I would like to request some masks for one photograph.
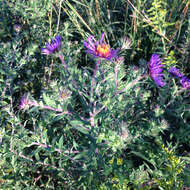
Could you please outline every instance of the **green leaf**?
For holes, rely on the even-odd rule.
[[[74,126],[77,125],[83,125],[84,123],[80,120],[74,120],[69,123]]]
[[[104,173],[107,177],[112,171],[112,167],[105,165],[105,171],[104,172],[106,173]]]
[[[86,129],[82,127],[78,126],[77,126],[73,128],[75,128],[75,129],[84,134],[89,134],[89,131]]]
[[[13,155],[12,158],[11,163],[14,168],[17,160],[17,156]]]
[[[62,149],[63,147],[63,134],[59,140],[59,149]]]
[[[47,95],[44,93],[43,95],[43,99],[45,103],[46,104],[50,106],[55,106],[55,102]]]
[[[77,160],[78,160],[85,157],[86,156],[86,152],[82,152],[78,154],[72,159]]]
[[[88,122],[83,121],[79,120],[74,120],[69,123],[73,126],[72,127],[84,134],[89,134],[89,131],[87,125],[88,127]]]
[[[40,159],[38,152],[36,152],[35,155],[36,160],[39,161]]]

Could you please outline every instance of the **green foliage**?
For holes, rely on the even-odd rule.
[[[144,25],[147,26],[151,26],[153,31],[157,33],[161,36],[164,51],[166,54],[166,48],[165,39],[166,33],[168,29],[168,27],[174,25],[174,23],[168,22],[167,21],[167,13],[168,15],[167,9],[169,6],[166,0],[153,0],[152,5],[147,11],[148,15],[149,15],[148,20],[148,24]]]
[[[180,189],[189,187],[190,172],[189,167],[190,133],[190,120],[189,91],[182,88],[178,81],[168,76],[167,68],[178,65],[188,75],[190,27],[190,19],[188,18],[187,1],[153,0],[155,1],[95,0],[86,1],[70,0],[29,0],[0,0],[0,161],[0,189],[80,189],[121,190]],[[103,60],[99,63],[93,88],[92,86],[93,74],[98,60],[86,54],[82,42],[90,35],[94,35],[98,39],[103,31],[105,35],[105,40],[113,49],[117,49],[119,54],[118,58],[111,61]],[[147,64],[152,53],[157,53],[163,55],[165,87],[159,89],[149,75]],[[41,49],[56,33],[62,36],[62,45],[60,50],[68,69],[59,58],[51,55],[46,57],[41,54]],[[24,110],[19,107],[21,97],[26,98]]]
[[[175,23],[170,23],[166,21],[167,15],[167,7],[168,9],[167,1],[163,0],[155,0],[152,2],[152,6],[147,11],[149,16],[150,22],[151,20],[150,25],[153,25],[154,29],[154,30],[158,30],[159,33],[163,35],[167,34],[166,33],[166,31],[167,27],[168,27],[174,24]]]
[[[184,20],[186,21],[185,24],[186,29],[184,33],[179,33],[182,35],[179,35],[180,40],[179,40],[181,53],[181,57],[180,62],[184,64],[182,64],[188,71],[190,59],[189,55],[190,47],[189,49],[190,43],[190,15],[189,17],[190,13],[188,13],[188,19]]]
[[[165,162],[163,169],[163,172],[159,178],[159,175],[161,174],[158,174],[157,178],[154,179],[155,182],[159,184],[160,188],[164,189],[168,189],[169,190],[174,188],[179,190],[182,188],[183,182],[178,176],[183,173],[184,163],[180,158],[174,155],[174,151],[173,153],[172,150],[170,150],[163,145],[161,145],[162,150],[163,150],[165,155],[163,156],[167,157],[165,159],[166,164]]]
[[[167,57],[165,57],[163,62],[161,63],[163,64],[168,68],[172,67],[173,65],[174,67],[178,64],[177,63],[176,59],[174,55],[174,51],[170,51],[170,52]]]

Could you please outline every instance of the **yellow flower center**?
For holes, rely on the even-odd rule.
[[[109,45],[105,44],[100,44],[102,45],[99,44],[96,49],[96,54],[99,56],[104,57],[108,57],[110,54],[110,49]]]
[[[61,98],[64,99],[68,96],[66,92],[62,92],[61,94]]]

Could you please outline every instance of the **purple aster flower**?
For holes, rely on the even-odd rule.
[[[94,57],[103,58],[109,60],[113,59],[111,58],[116,58],[117,56],[117,54],[118,50],[115,50],[111,49],[109,45],[104,41],[103,42],[104,34],[104,33],[101,34],[101,38],[100,41],[98,41],[93,37],[95,36],[89,36],[87,43],[86,41],[83,42],[84,46],[88,49],[87,50],[86,52],[93,55]]]
[[[184,76],[180,79],[180,82],[184,89],[185,88],[190,90],[190,79],[188,77]]]
[[[20,102],[18,107],[20,108],[18,109],[25,110],[29,109],[29,108],[31,104],[30,100],[28,99],[27,95],[23,95],[25,96],[21,97]]]
[[[58,51],[61,46],[61,36],[56,36],[54,40],[52,39],[50,44],[47,43],[46,46],[46,48],[42,48],[42,54],[49,55]]]
[[[174,67],[172,67],[169,69],[169,73],[174,76],[180,78],[184,76],[183,74],[178,71],[180,70]]]
[[[162,75],[163,68],[162,70],[163,64],[162,66],[161,61],[158,54],[153,54],[148,64],[149,72],[152,78],[159,87],[163,87],[165,84],[163,80],[163,73]]]

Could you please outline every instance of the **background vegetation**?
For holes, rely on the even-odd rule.
[[[189,90],[183,89],[178,80],[170,76],[167,71],[172,66],[176,66],[184,75],[189,76],[190,50],[190,23],[189,0],[182,0],[77,0],[0,0],[0,161],[0,189],[91,189],[98,189],[102,190],[115,189],[123,190],[128,189],[156,189],[173,190],[190,188],[190,107]],[[97,76],[93,99],[94,107],[89,104],[92,75],[96,60],[85,52],[83,42],[90,35],[94,35],[98,40],[103,31],[106,40],[114,49],[120,49],[121,63],[102,61]],[[147,63],[154,52],[159,54],[164,65],[164,78],[166,85],[162,88],[157,87],[153,80],[148,75]],[[45,56],[41,54],[41,48],[56,35],[60,35],[62,39],[62,51],[71,75],[66,72],[59,59],[53,56]],[[24,110],[19,109],[20,98],[26,96],[30,101],[37,102],[39,106],[28,107]],[[123,93],[115,94],[115,69],[118,69],[118,90],[126,89]],[[93,112],[95,126],[89,121]],[[72,79],[77,81],[78,88],[73,87]]]

